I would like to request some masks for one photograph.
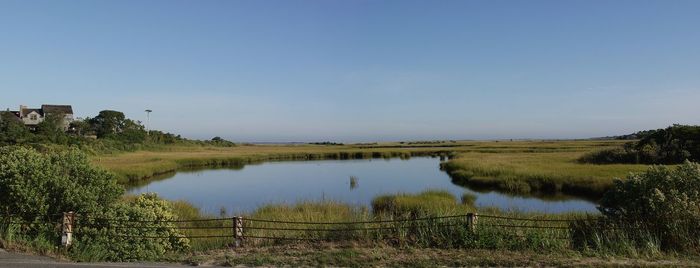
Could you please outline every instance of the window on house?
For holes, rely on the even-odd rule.
[[[37,115],[35,114],[31,114],[30,116],[30,120],[37,120]]]

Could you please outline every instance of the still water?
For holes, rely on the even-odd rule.
[[[477,206],[497,207],[506,210],[534,211],[554,213],[574,211],[581,212],[596,212],[595,205],[592,201],[568,197],[546,198],[515,196],[493,191],[487,192],[477,191],[453,184],[449,176],[439,169],[439,158],[416,157],[406,160],[397,159],[329,160],[316,161],[272,162],[246,166],[241,169],[220,169],[196,171],[183,171],[176,173],[173,177],[156,181],[129,189],[129,193],[157,192],[161,197],[172,200],[185,200],[207,212],[216,213],[224,206],[230,212],[247,212],[265,204],[278,203],[292,204],[299,201],[310,200],[334,200],[349,204],[370,206],[371,200],[378,195],[393,193],[417,193],[430,189],[448,190],[459,200],[463,193],[471,193],[477,197],[475,202]],[[355,183],[351,183],[350,176],[357,177]]]

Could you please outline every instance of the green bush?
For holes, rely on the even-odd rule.
[[[101,221],[98,219],[112,219],[137,222],[175,219],[172,210],[166,201],[160,200],[154,195],[143,196],[130,201],[119,200],[125,190],[117,182],[113,174],[91,166],[85,154],[77,150],[41,153],[33,149],[13,146],[0,148],[0,225],[5,243],[14,241],[44,250],[51,249],[60,242],[60,225],[63,212],[75,211],[79,221],[75,232],[76,244],[69,251],[76,258],[90,260],[156,260],[169,250],[179,250],[187,248],[188,241],[180,237],[171,223],[153,223],[150,229],[113,229],[114,222]],[[163,236],[165,239],[127,239],[114,236],[118,234],[130,236]]]
[[[627,143],[624,147],[604,150],[587,154],[579,159],[580,162],[601,164],[612,163],[633,163],[656,164],[679,164],[686,160],[695,161],[700,161],[700,126],[674,125],[665,129],[661,129],[653,131],[647,131],[640,141]]]
[[[33,149],[18,147],[1,147],[0,152],[0,210],[5,214],[11,214],[25,221],[44,220],[56,219],[57,215],[64,212],[72,211],[90,213],[101,211],[105,205],[115,202],[123,194],[123,188],[118,185],[114,176],[103,170],[91,166],[86,155],[76,150],[72,150],[42,154]]]
[[[651,167],[647,172],[640,174],[632,174],[625,180],[616,180],[612,189],[606,193],[601,201],[599,209],[604,217],[602,222],[594,223],[595,227],[599,229],[612,230],[616,233],[625,237],[634,245],[638,247],[647,247],[651,244],[657,244],[660,249],[666,251],[684,251],[698,252],[700,248],[700,184],[700,165],[690,162],[686,162],[675,168],[660,166]],[[602,236],[600,232],[594,235]]]
[[[71,252],[78,260],[82,259],[87,261],[98,260],[119,261],[158,260],[167,252],[185,250],[189,248],[189,240],[180,232],[172,221],[177,219],[169,202],[158,198],[155,194],[144,194],[134,199],[116,203],[111,206],[103,213],[89,217],[78,217],[78,224],[83,227],[76,234],[76,243]],[[92,254],[83,254],[87,252],[98,252],[97,257]]]

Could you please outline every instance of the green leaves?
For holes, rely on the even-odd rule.
[[[123,188],[117,184],[113,175],[103,170],[92,167],[84,154],[76,150],[70,150],[62,152],[43,154],[31,149],[20,147],[2,147],[0,151],[0,208],[13,214],[17,214],[26,220],[33,220],[38,216],[51,215],[69,211],[84,212],[93,212],[101,210],[105,204],[116,202],[123,192]]]
[[[154,194],[143,194],[137,198],[117,203],[110,207],[102,214],[80,219],[80,223],[83,227],[78,234],[75,252],[79,252],[83,249],[88,250],[96,248],[102,249],[104,260],[117,261],[158,260],[167,252],[185,250],[189,248],[189,240],[181,234],[173,220],[177,220],[168,201],[160,199]]]
[[[679,164],[686,160],[695,161],[700,161],[700,126],[674,125],[664,129],[646,132],[641,140],[637,142],[631,142],[627,144],[622,148],[610,149],[592,153],[585,155],[579,159],[580,162],[601,164],[610,163],[634,163],[657,164]]]
[[[683,250],[696,250],[700,249],[696,238],[700,235],[700,230],[696,227],[700,225],[700,165],[686,161],[685,163],[675,168],[671,168],[664,166],[652,166],[647,172],[640,174],[631,174],[626,181],[616,181],[614,187],[601,199],[600,211],[609,219],[614,222],[645,226],[652,233],[659,236],[663,246],[668,249]]]
[[[57,226],[60,222],[62,213],[72,211],[78,213],[78,221],[84,225],[79,225],[76,233],[77,243],[71,250],[72,255],[87,259],[128,260],[156,260],[168,251],[187,249],[189,241],[180,235],[172,222],[175,218],[169,203],[152,195],[144,195],[129,201],[122,201],[121,197],[124,191],[112,174],[90,165],[86,155],[76,150],[70,150],[43,154],[27,147],[0,147],[0,216],[12,214],[14,219],[34,223],[26,226],[23,230],[23,236],[31,240],[50,241],[60,241]],[[127,230],[110,229],[114,222],[97,222],[88,219],[95,217],[137,222],[150,221],[155,228],[131,228]],[[146,236],[165,237],[161,239],[144,239],[138,238]],[[136,236],[137,238],[120,238],[116,235]]]

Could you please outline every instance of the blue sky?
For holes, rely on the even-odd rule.
[[[145,120],[144,109],[153,109],[151,127],[195,138],[219,136],[238,141],[359,141],[427,139],[576,138],[628,133],[678,123],[700,125],[700,1],[361,1],[0,1],[0,108],[15,108],[19,105],[72,104],[78,116],[94,116],[101,109],[121,110],[134,119]]]

